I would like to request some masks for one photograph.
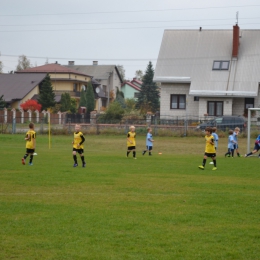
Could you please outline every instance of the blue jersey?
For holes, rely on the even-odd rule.
[[[151,133],[147,133],[146,142],[146,146],[153,146],[152,138],[152,134]]]
[[[256,137],[255,145],[258,145],[260,148],[260,135],[258,135],[257,139]]]
[[[234,142],[237,143],[238,143],[238,136],[236,132],[233,133]]]
[[[230,149],[234,149],[234,138],[233,134],[231,135],[229,135],[228,140],[228,148]]]
[[[214,138],[214,142],[216,149],[218,146],[218,137],[217,133],[212,133],[212,135]]]

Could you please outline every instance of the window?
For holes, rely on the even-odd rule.
[[[252,108],[254,108],[254,98],[245,98],[245,109]]]
[[[223,101],[208,101],[208,106],[207,110],[208,110],[207,112],[209,116],[219,116],[223,115]]]
[[[231,62],[227,61],[214,61],[213,64],[213,68],[211,69],[216,70],[228,70],[229,68],[229,63]]]
[[[74,83],[73,86],[73,91],[76,92],[77,90],[77,83]]]
[[[134,98],[138,98],[139,94],[139,92],[135,92],[134,94]]]
[[[173,94],[175,95],[171,95],[171,99],[170,108],[173,109],[186,109],[186,95],[177,95]]]
[[[194,101],[199,101],[199,97],[198,96],[194,96]]]

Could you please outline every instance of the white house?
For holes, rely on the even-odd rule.
[[[197,30],[165,30],[162,41],[154,75],[154,82],[161,82],[161,100],[160,113],[163,118],[164,115],[177,116],[191,115],[201,117],[205,115],[213,116],[228,115],[243,115],[246,108],[253,107],[260,107],[259,87],[260,77],[260,30],[240,30],[239,26],[235,25],[232,30],[204,30],[201,28]]]

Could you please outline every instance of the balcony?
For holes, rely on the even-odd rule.
[[[60,95],[64,93],[68,93],[71,97],[80,97],[80,91],[68,91],[56,90],[54,91],[55,95]]]

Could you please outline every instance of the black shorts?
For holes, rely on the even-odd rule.
[[[152,150],[153,146],[147,146],[147,150],[150,151]]]
[[[31,149],[27,148],[26,151],[26,153],[31,154],[33,154],[35,151],[35,149]]]
[[[252,149],[258,151],[260,148],[257,143],[256,145],[255,143],[254,149]]]
[[[216,153],[206,153],[205,151],[204,155],[211,158],[216,157]]]
[[[136,148],[136,146],[130,146],[126,149],[130,151],[131,150],[135,150]]]
[[[83,154],[84,153],[84,149],[79,149],[73,148],[73,151],[78,152],[76,153]]]

